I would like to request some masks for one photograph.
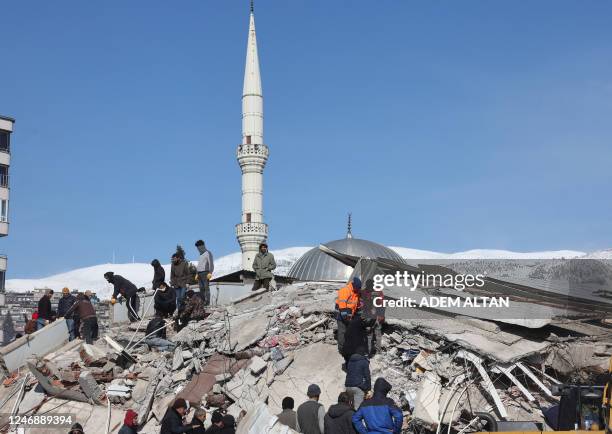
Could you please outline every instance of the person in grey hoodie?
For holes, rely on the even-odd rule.
[[[200,254],[197,266],[197,271],[200,290],[200,296],[202,297],[205,306],[210,305],[210,291],[209,282],[214,270],[213,254],[207,249],[203,240],[198,240],[195,245]]]
[[[254,259],[252,267],[256,274],[255,281],[251,291],[255,291],[264,286],[268,291],[270,283],[274,276],[272,272],[276,267],[275,260],[273,254],[268,251],[268,246],[265,242],[260,244],[258,252]]]

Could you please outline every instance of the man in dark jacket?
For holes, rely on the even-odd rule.
[[[74,340],[76,336],[75,331],[74,311],[67,313],[76,301],[76,297],[71,294],[69,288],[65,287],[62,290],[62,296],[58,302],[58,306],[57,313],[59,318],[64,318],[66,322],[68,328],[70,341]]]
[[[158,260],[154,259],[151,263],[152,266],[154,270],[154,275],[152,283],[152,290],[156,290],[159,286],[159,285],[165,281],[165,271]]]
[[[37,330],[41,329],[51,321],[53,314],[51,304],[51,299],[53,295],[54,291],[51,289],[46,289],[44,295],[39,299],[37,312],[38,310]]]
[[[185,295],[188,285],[193,282],[195,274],[191,271],[189,263],[182,258],[179,254],[176,253],[172,255],[171,263],[171,269],[170,286],[175,289],[176,295],[176,306],[180,307]]]
[[[160,434],[178,434],[186,432],[195,427],[191,425],[185,425],[183,422],[183,418],[187,412],[187,405],[185,400],[181,398],[177,398],[172,406],[166,412],[162,420]]]
[[[206,409],[199,407],[195,411],[191,422],[192,430],[188,432],[191,434],[205,434],[206,430],[204,426],[205,421],[207,417]]]
[[[176,344],[167,340],[166,327],[166,322],[157,312],[153,319],[151,319],[147,325],[145,335],[146,337],[144,341],[150,347],[154,347],[161,351],[174,350]]]
[[[223,414],[219,410],[215,410],[211,417],[211,425],[205,432],[205,434],[221,434],[224,426],[223,419]],[[195,297],[199,298],[198,296]]]
[[[347,364],[347,373],[345,383],[348,392],[352,393],[353,399],[354,409],[357,410],[363,401],[365,395],[371,388],[371,378],[368,358],[364,355],[367,351],[364,347],[360,347],[355,354],[352,354]]]
[[[323,405],[318,402],[321,392],[321,390],[319,386],[315,384],[310,384],[307,390],[308,401],[304,402],[298,407],[297,414],[297,431],[306,434],[324,434],[324,422],[325,410]]]
[[[104,274],[105,279],[114,286],[114,289],[111,300],[111,305],[116,302],[119,295],[123,296],[127,302],[128,317],[131,323],[140,320],[138,313],[138,297],[137,293],[138,289],[133,283],[121,276],[109,271]]]
[[[356,432],[353,426],[352,417],[354,413],[351,394],[347,392],[341,392],[338,398],[338,403],[331,406],[330,407],[324,419],[324,434],[355,434]]]
[[[374,385],[374,394],[372,398],[365,400],[352,417],[353,424],[356,430],[360,434],[366,434],[391,432],[395,434],[400,434],[403,421],[403,413],[387,395],[392,387],[384,378],[380,377],[376,381]]]
[[[236,432],[236,424],[234,416],[233,416],[229,414],[225,414],[223,417],[223,427],[220,432],[220,434],[235,434]]]
[[[259,251],[254,258],[252,266],[256,274],[254,284],[251,291],[255,291],[263,287],[268,290],[270,283],[274,276],[272,272],[276,267],[275,260],[273,254],[268,251],[268,245],[262,242],[259,246]]]
[[[362,348],[368,348],[367,339],[368,338],[367,331],[367,323],[358,312],[350,321],[348,324],[345,335],[345,340],[343,348],[343,356],[347,364],[351,356],[356,353]]]
[[[159,286],[155,294],[154,299],[154,309],[156,313],[158,313],[165,318],[172,316],[176,308],[176,294],[174,288],[168,287],[163,281]]]

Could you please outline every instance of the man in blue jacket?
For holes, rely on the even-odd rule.
[[[376,381],[374,385],[374,392],[373,397],[364,401],[352,418],[353,423],[356,430],[359,434],[380,434],[389,433],[400,434],[403,422],[403,413],[387,395],[392,387],[384,378],[380,377]]]

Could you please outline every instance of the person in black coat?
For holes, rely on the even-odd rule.
[[[154,306],[155,312],[159,313],[162,317],[166,318],[172,316],[176,308],[176,294],[175,289],[170,287],[163,281],[159,286],[154,298]]]
[[[38,314],[37,325],[37,330],[42,329],[46,325],[52,320],[53,314],[51,303],[51,299],[53,295],[54,291],[52,289],[48,289],[43,296],[39,299],[37,310]]]
[[[368,339],[367,330],[367,323],[360,314],[356,314],[349,323],[345,335],[345,341],[342,354],[347,364],[351,356],[363,348],[368,348],[367,337]]]
[[[328,411],[324,419],[324,430],[325,434],[356,434],[352,421],[352,417],[354,413],[351,394],[347,392],[341,392],[338,398],[338,403],[330,406]]]
[[[202,408],[196,408],[194,415],[191,422],[192,430],[188,433],[193,434],[205,434],[206,430],[204,426],[205,421],[207,416],[206,410]]]
[[[219,410],[215,410],[212,415],[211,418],[211,425],[205,432],[205,434],[221,434],[224,426],[223,419],[223,415]]]
[[[111,302],[113,304],[115,303],[119,295],[123,296],[127,301],[128,317],[131,323],[140,320],[138,313],[138,307],[139,301],[137,293],[138,289],[133,283],[121,276],[109,271],[104,274],[105,279],[115,287],[112,295]]]
[[[162,420],[160,434],[180,434],[191,430],[195,427],[192,425],[187,425],[183,423],[183,418],[187,412],[187,406],[186,401],[182,398],[177,398],[172,406],[166,412]]]
[[[155,290],[160,287],[158,286],[165,281],[165,271],[158,260],[154,259],[151,263],[152,266],[154,270],[154,277],[152,283],[152,289]]]
[[[77,301],[75,296],[71,294],[69,288],[66,287],[62,289],[62,296],[58,302],[57,314],[59,318],[64,318],[66,322],[69,332],[69,341],[74,340],[76,336],[75,329],[74,310],[70,309]]]

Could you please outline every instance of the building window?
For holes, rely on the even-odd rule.
[[[5,288],[5,271],[0,271],[0,292],[4,292]]]
[[[0,222],[8,222],[8,200],[1,200],[0,203]]]
[[[0,130],[0,151],[5,152],[10,152],[10,132],[2,130]]]
[[[246,137],[246,144],[251,144],[251,137],[252,136],[248,135]]]
[[[9,166],[0,164],[0,187],[3,187],[8,188],[9,186]]]
[[[249,223],[251,222],[251,213],[246,213],[246,222]]]

